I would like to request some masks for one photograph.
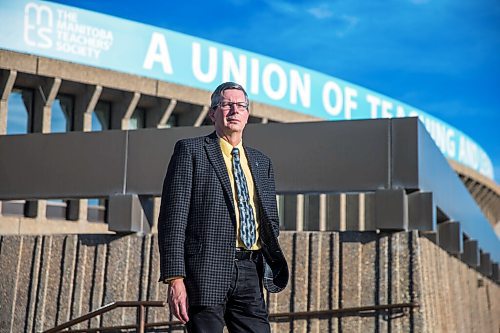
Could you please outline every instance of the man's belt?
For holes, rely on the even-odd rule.
[[[240,248],[236,248],[235,257],[236,260],[249,260],[256,261],[259,259],[260,251],[261,250],[248,250]]]

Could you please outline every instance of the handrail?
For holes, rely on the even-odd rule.
[[[136,322],[136,325],[131,325],[130,329],[131,328],[136,328],[138,333],[144,333],[144,307],[164,307],[166,302],[160,301],[116,301],[118,302],[113,302],[95,310],[85,315],[79,317],[57,326],[51,329],[44,331],[44,333],[55,333],[95,317],[103,314],[112,310],[116,308],[127,307],[138,307],[138,314]],[[100,328],[96,330],[104,330]],[[90,331],[88,329],[84,331]]]
[[[65,331],[66,333],[97,332],[102,332],[120,329],[136,329],[138,333],[144,333],[146,328],[183,325],[180,321],[167,321],[152,323],[145,323],[144,308],[148,306],[155,307],[164,307],[166,302],[158,301],[117,301],[104,306],[86,315],[77,318],[46,331],[43,333],[55,333],[92,318],[110,311],[119,307],[138,307],[138,315],[136,325],[125,325],[117,326],[71,330]],[[419,307],[419,303],[414,302],[404,303],[363,306],[336,309],[311,311],[274,313],[269,315],[269,320],[274,322],[289,319],[319,317],[339,317],[346,314],[362,315],[371,312],[388,311],[390,314],[394,312],[399,313]]]
[[[296,312],[288,312],[269,314],[270,320],[277,321],[281,318],[305,318],[314,317],[335,316],[339,316],[351,313],[360,315],[364,314],[368,312],[389,311],[390,313],[403,311],[407,309],[413,309],[419,307],[419,304],[415,302],[405,303],[390,304],[378,305],[364,306],[344,308],[325,310],[308,311]]]

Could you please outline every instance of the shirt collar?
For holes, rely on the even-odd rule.
[[[228,142],[224,139],[219,136],[219,142],[222,151],[225,156],[231,158],[232,156],[232,154],[233,146]],[[240,141],[240,143],[235,147],[233,148],[238,148],[240,152],[240,156],[243,152],[243,148],[242,141]]]

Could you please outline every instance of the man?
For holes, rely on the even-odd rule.
[[[263,299],[262,284],[269,292],[278,292],[285,288],[288,280],[288,266],[278,243],[279,223],[277,210],[273,169],[269,158],[258,151],[242,144],[242,135],[249,116],[249,98],[241,85],[231,82],[226,82],[217,87],[212,95],[209,115],[215,126],[215,132],[207,136],[181,140],[176,143],[164,181],[158,226],[161,274],[160,280],[169,284],[168,299],[170,310],[181,322],[187,323],[188,332],[223,332],[224,322],[230,332],[270,332],[267,310]]]

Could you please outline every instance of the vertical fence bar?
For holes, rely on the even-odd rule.
[[[138,307],[138,313],[137,317],[138,323],[138,328],[137,326],[138,333],[144,333],[145,331],[145,316],[144,305],[140,304]]]

